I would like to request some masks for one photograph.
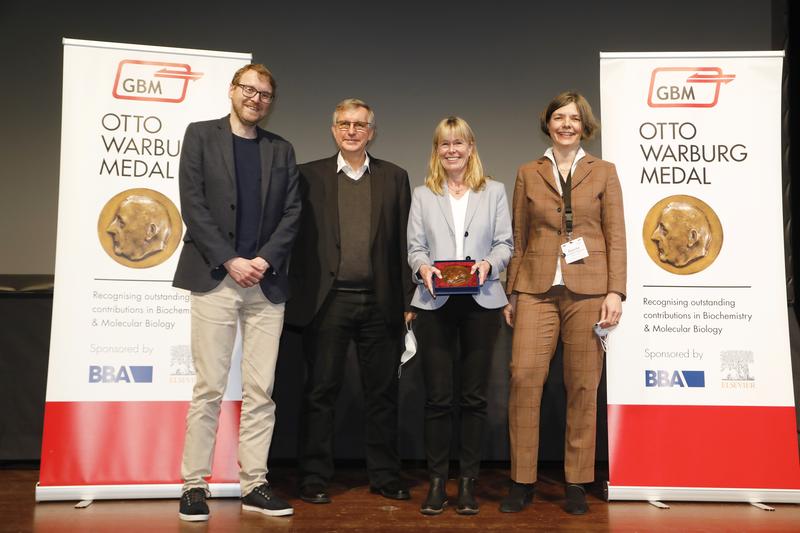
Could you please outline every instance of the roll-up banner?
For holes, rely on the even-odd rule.
[[[189,293],[170,287],[183,236],[178,190],[178,169],[183,133],[189,122],[221,117],[230,110],[227,90],[234,71],[250,61],[250,54],[183,49],[64,39],[61,157],[54,299],[40,476],[36,500],[173,497],[180,496],[180,466],[186,415],[194,381],[190,344]],[[240,359],[235,359],[223,404],[211,482],[215,495],[239,496],[236,454],[240,400]]]
[[[616,163],[623,189],[628,245],[628,294],[621,323],[610,336],[607,363],[610,500],[667,500],[800,502],[800,470],[788,330],[781,187],[781,94],[782,52],[725,52],[721,53],[604,53],[600,55],[603,157]]]

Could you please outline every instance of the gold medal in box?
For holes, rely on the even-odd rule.
[[[446,260],[442,261],[434,261],[434,265],[442,274],[442,278],[434,277],[434,288],[437,294],[477,294],[480,289],[478,276],[478,272],[472,273],[471,270],[476,261],[470,260]]]

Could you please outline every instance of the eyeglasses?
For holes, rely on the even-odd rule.
[[[449,151],[451,148],[456,149],[460,149],[468,145],[464,140],[458,139],[453,140],[448,140],[440,141],[437,146],[439,150],[445,151]]]
[[[247,98],[251,98],[258,94],[261,101],[267,103],[271,102],[274,98],[273,94],[267,91],[258,91],[256,88],[249,85],[241,84],[237,83],[236,85],[241,88],[243,96]]]
[[[356,132],[362,133],[367,131],[372,125],[371,123],[358,121],[355,122],[342,120],[336,122],[335,125],[339,130],[344,131],[348,131],[352,125]]]

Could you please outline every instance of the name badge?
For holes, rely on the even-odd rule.
[[[561,245],[562,252],[564,256],[566,263],[572,263],[580,260],[588,256],[589,254],[586,248],[583,237],[579,237]]]

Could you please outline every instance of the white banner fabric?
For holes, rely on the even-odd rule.
[[[170,286],[183,237],[178,190],[178,168],[183,135],[188,122],[223,117],[231,107],[226,93],[234,71],[251,60],[250,54],[196,50],[64,39],[64,57],[61,160],[55,282],[41,475],[37,498],[46,498],[47,487],[178,483],[183,423],[194,380],[189,338],[190,320],[189,293]],[[235,446],[231,449],[229,432],[236,429],[238,404],[241,394],[238,360],[234,361],[224,404],[220,447],[216,458],[227,465],[221,477],[235,481]],[[114,465],[109,466],[106,455],[89,456],[112,443],[123,447],[114,452]],[[152,462],[152,454],[169,457]]]
[[[697,489],[697,495],[717,488],[792,489],[799,498],[800,480],[788,332],[781,193],[781,86],[782,52],[713,53],[601,54],[602,157],[616,164],[623,189],[628,247],[628,296],[620,326],[610,335],[607,368],[611,481],[608,495],[614,498],[614,487],[648,487],[646,492],[627,491],[624,495],[652,499],[654,487],[673,488],[662,496],[676,495],[675,487]]]

